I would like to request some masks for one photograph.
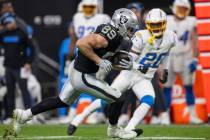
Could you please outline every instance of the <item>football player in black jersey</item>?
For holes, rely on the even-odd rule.
[[[65,83],[61,92],[58,97],[51,97],[44,100],[38,104],[27,110],[15,109],[14,114],[13,129],[11,133],[16,136],[20,131],[23,124],[32,119],[32,117],[43,112],[53,109],[63,107],[67,107],[73,103],[77,98],[80,94],[80,92],[86,92],[98,98],[103,99],[109,103],[111,103],[119,100],[121,96],[121,92],[115,89],[110,87],[106,82],[97,79],[95,75],[99,68],[107,72],[111,71],[112,67],[112,63],[106,58],[113,55],[114,55],[119,46],[123,39],[130,35],[133,30],[138,27],[138,21],[136,15],[131,11],[125,8],[122,8],[115,11],[110,24],[103,24],[98,26],[95,33],[87,35],[86,37],[82,38],[77,41],[77,45],[79,49],[78,55],[69,67],[68,77],[69,77]],[[130,62],[125,63],[121,63],[123,68],[128,69],[132,67]],[[132,130],[130,134],[134,133]]]

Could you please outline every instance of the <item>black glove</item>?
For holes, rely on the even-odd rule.
[[[169,70],[165,69],[164,68],[162,76],[159,78],[159,81],[164,84],[165,83],[167,82],[168,76],[168,71]]]
[[[145,66],[140,65],[138,68],[138,69],[141,73],[146,74],[148,70],[148,68],[149,67]]]

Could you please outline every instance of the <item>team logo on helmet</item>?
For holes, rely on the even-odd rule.
[[[122,15],[120,17],[120,22],[121,24],[125,24],[128,20],[128,18],[126,16]]]

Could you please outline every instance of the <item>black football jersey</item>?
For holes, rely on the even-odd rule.
[[[117,50],[123,39],[123,37],[118,33],[116,28],[113,26],[109,24],[103,24],[99,25],[94,33],[99,34],[104,37],[105,37],[108,42],[108,46],[106,48],[94,49],[94,51],[99,57],[104,58],[110,54],[112,54]],[[75,59],[74,66],[75,69],[83,73],[95,73],[98,71],[99,67],[91,60],[84,55],[79,51],[78,50],[78,55]]]

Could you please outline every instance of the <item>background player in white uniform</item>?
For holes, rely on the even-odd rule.
[[[126,127],[124,128],[125,132],[129,130],[135,130],[135,128],[139,123],[143,119],[154,103],[155,93],[151,81],[156,71],[160,64],[163,64],[163,66],[160,71],[161,71],[160,81],[166,82],[167,78],[167,69],[168,64],[167,61],[169,53],[172,47],[176,45],[177,41],[177,37],[175,33],[170,30],[166,30],[166,13],[160,9],[153,9],[147,14],[146,21],[145,19],[147,30],[140,30],[136,32],[134,38],[132,39],[133,45],[130,54],[132,55],[135,62],[134,65],[134,69],[129,71],[126,70],[121,72],[117,78],[114,81],[111,86],[121,91],[122,93],[129,88],[133,88],[132,89],[138,98],[140,102],[140,104],[135,111],[131,119]],[[108,134],[112,137],[117,135],[121,138],[132,138],[125,133],[118,134],[114,131],[116,126],[109,126],[108,130]]]
[[[196,23],[196,18],[188,15],[191,9],[190,1],[186,0],[175,0],[173,4],[173,6],[172,11],[174,15],[172,15],[168,16],[167,23],[167,29],[173,30],[177,34],[178,38],[178,43],[176,47],[171,50],[170,60],[169,74],[168,81],[165,85],[164,91],[166,100],[167,108],[170,108],[171,100],[171,95],[172,87],[175,81],[176,76],[177,72],[181,76],[186,92],[186,101],[189,109],[190,117],[190,122],[193,123],[199,123],[203,122],[201,120],[197,118],[194,107],[195,101],[193,90],[193,73],[196,69],[197,63],[197,58],[198,54],[197,45]],[[170,122],[169,117],[165,118],[165,122],[171,123]]]
[[[73,16],[72,27],[71,42],[69,48],[69,57],[72,57],[73,55],[75,45],[76,47],[76,43],[77,39],[79,39],[89,34],[90,33],[95,31],[98,25],[105,23],[109,23],[110,22],[110,18],[109,16],[105,14],[97,13],[98,4],[98,0],[82,0],[78,6],[78,12]]]

